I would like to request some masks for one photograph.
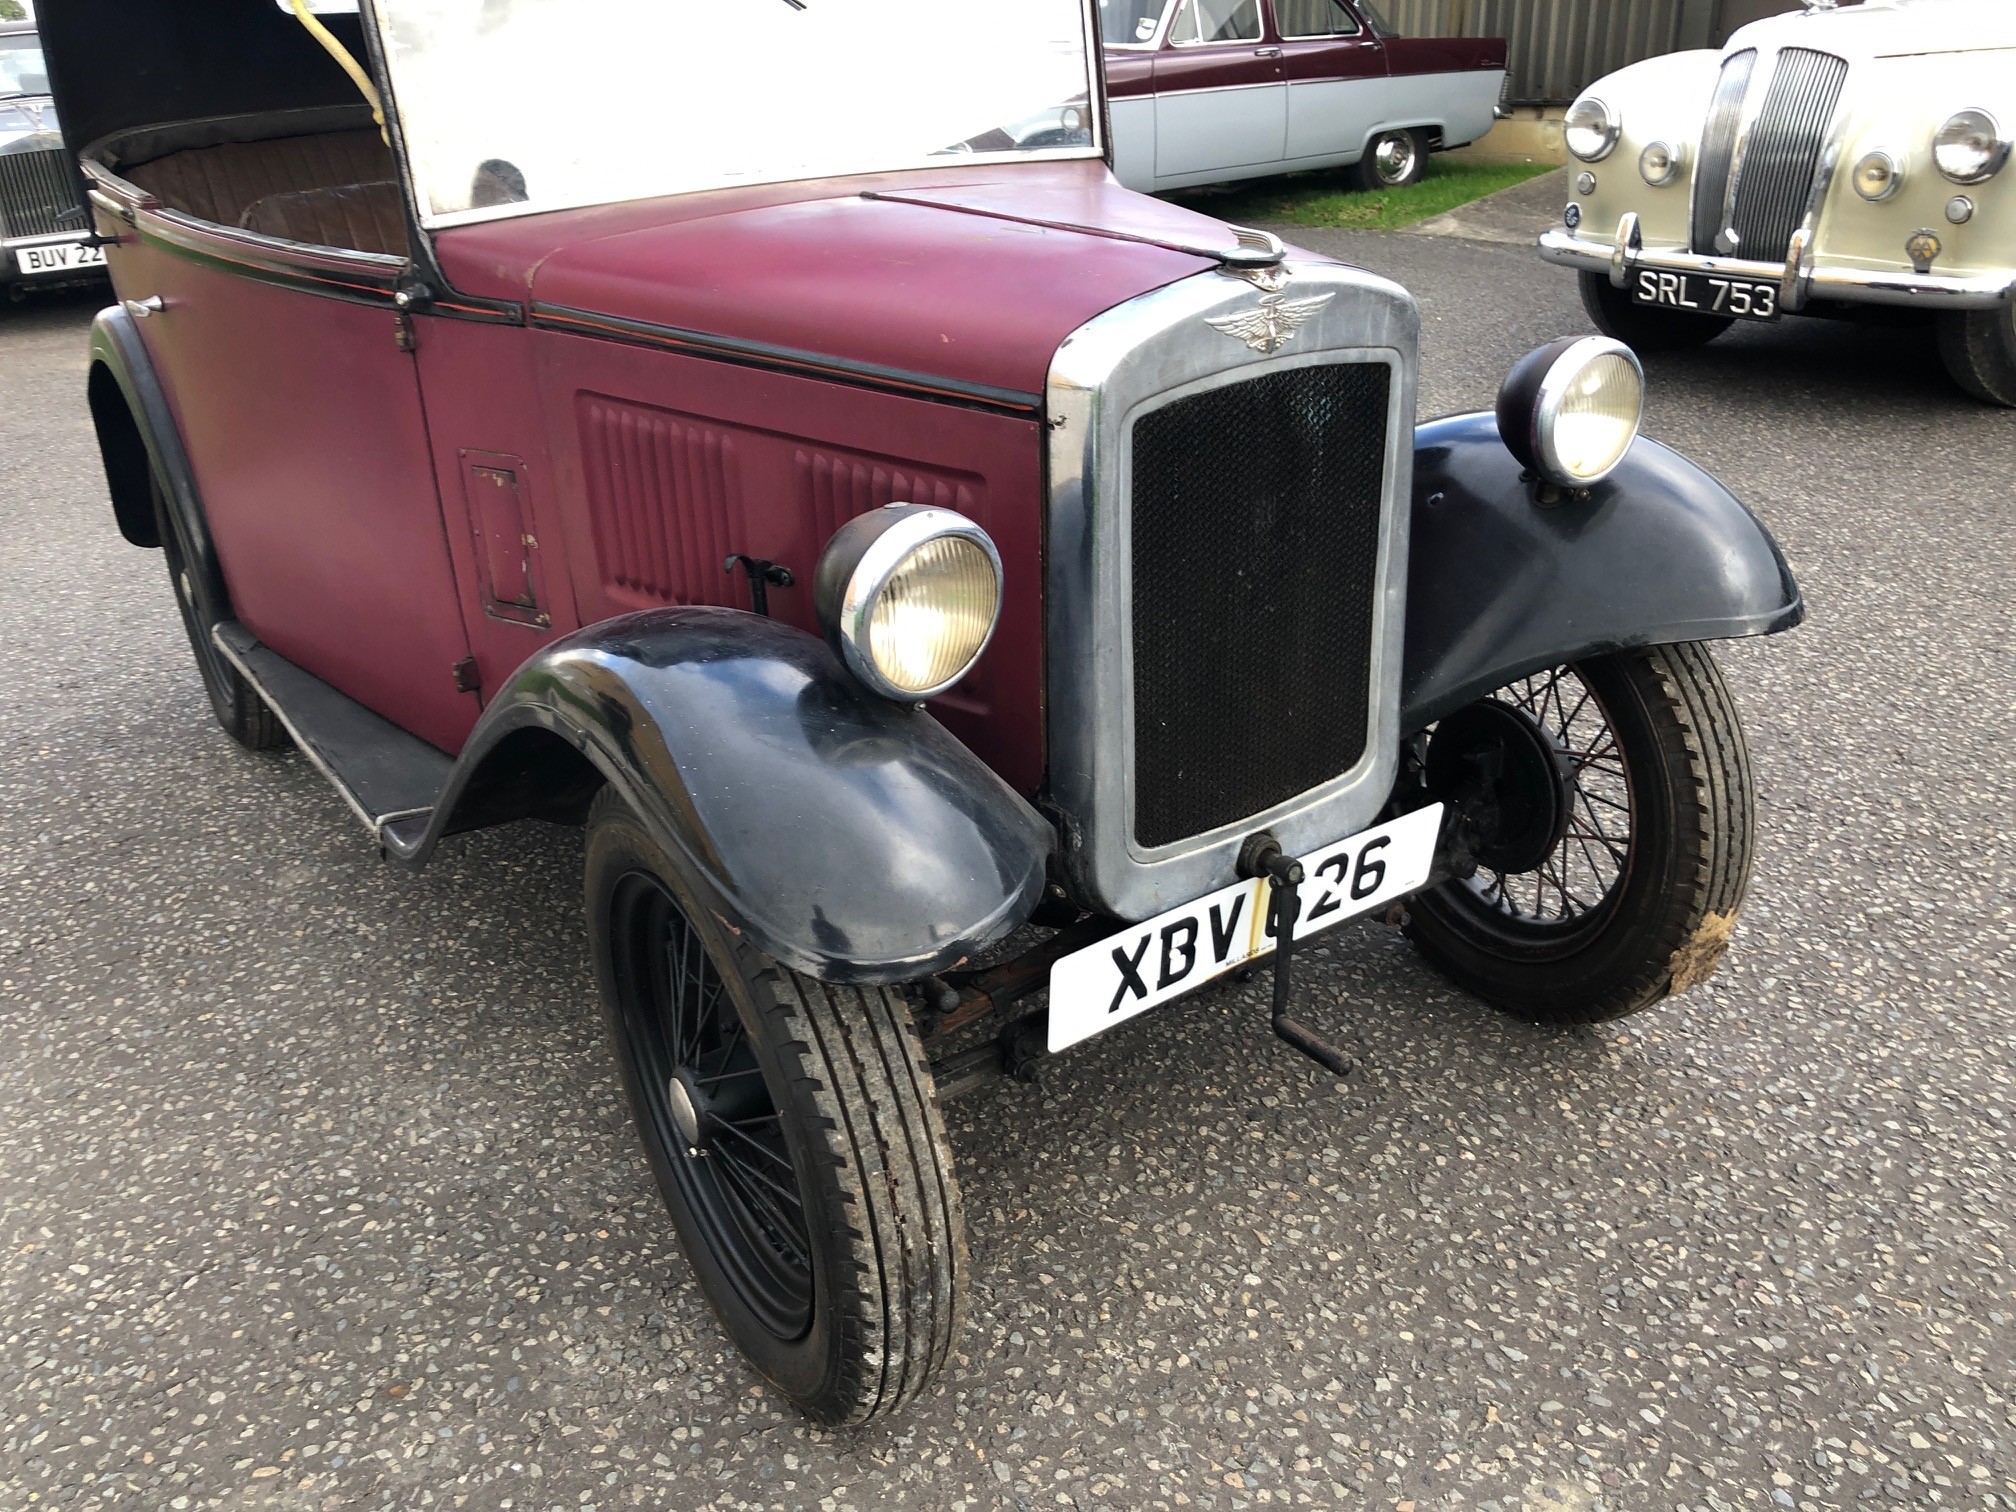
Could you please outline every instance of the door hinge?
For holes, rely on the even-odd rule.
[[[480,691],[480,677],[476,660],[473,656],[464,658],[454,664],[451,670],[455,688],[458,692],[473,693]]]
[[[410,353],[415,350],[417,344],[414,324],[411,318],[404,310],[395,312],[394,318],[395,336],[395,346],[400,352]]]

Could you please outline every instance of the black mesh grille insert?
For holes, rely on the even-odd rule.
[[[1131,532],[1135,839],[1143,847],[1166,845],[1258,813],[1341,775],[1357,763],[1367,744],[1374,602],[1391,373],[1383,363],[1312,366],[1278,372],[1177,400],[1143,417],[1134,427]]]

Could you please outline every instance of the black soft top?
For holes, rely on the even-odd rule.
[[[358,93],[347,77],[299,23],[271,0],[39,0],[36,21],[0,23],[0,31],[39,31],[66,137],[79,150],[109,135],[138,128],[222,116],[252,115],[299,108],[355,104]],[[320,18],[360,59],[364,52],[361,23],[355,15],[326,15]]]

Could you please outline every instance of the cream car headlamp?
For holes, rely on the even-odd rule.
[[[1622,128],[1621,117],[1604,102],[1593,96],[1583,96],[1572,105],[1564,118],[1564,134],[1566,146],[1575,157],[1585,162],[1594,163],[1608,157],[1618,144]]]
[[[2012,144],[2004,134],[1996,118],[1984,110],[1970,109],[1957,113],[1947,120],[1935,136],[1933,146],[1934,162],[1941,174],[1953,182],[1972,185],[1984,182],[1998,173],[2010,157]]]
[[[815,576],[815,604],[829,642],[856,677],[877,694],[900,701],[919,702],[948,690],[968,672],[991,639],[1000,611],[1002,572],[998,550],[980,526],[954,511],[899,503],[859,516],[837,530],[823,552]]]
[[[1528,355],[1513,367],[1500,391],[1496,408],[1500,434],[1509,450],[1528,469],[1560,487],[1582,489],[1604,480],[1620,465],[1638,436],[1643,414],[1644,382],[1642,367],[1630,348],[1610,338],[1587,337],[1559,340]]]

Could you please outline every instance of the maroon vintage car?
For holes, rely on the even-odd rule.
[[[1148,192],[1297,170],[1348,167],[1363,189],[1393,188],[1419,179],[1432,152],[1468,145],[1491,130],[1506,86],[1506,43],[1501,39],[1424,39],[1399,36],[1369,0],[1100,0],[1115,175],[1128,187]]]
[[[483,0],[368,0],[362,18],[250,0],[45,0],[45,38],[120,301],[95,322],[88,388],[119,530],[162,554],[216,718],[246,748],[295,747],[325,774],[393,862],[422,864],[446,834],[528,817],[584,826],[588,933],[606,1015],[645,1149],[701,1288],[758,1372],[816,1417],[859,1422],[921,1391],[952,1350],[968,1258],[938,1096],[1004,1064],[1017,1068],[1271,955],[1274,1032],[1339,1074],[1343,1056],[1290,1011],[1295,940],[1405,899],[1421,949],[1480,996],[1538,1019],[1587,1023],[1640,1009],[1713,969],[1745,893],[1753,806],[1740,726],[1703,641],[1782,630],[1801,617],[1799,592],[1765,529],[1716,481],[1638,432],[1643,375],[1615,342],[1566,337],[1517,365],[1493,414],[1415,425],[1418,313],[1394,283],[1124,190],[1106,161],[1096,15],[1088,0]]]

